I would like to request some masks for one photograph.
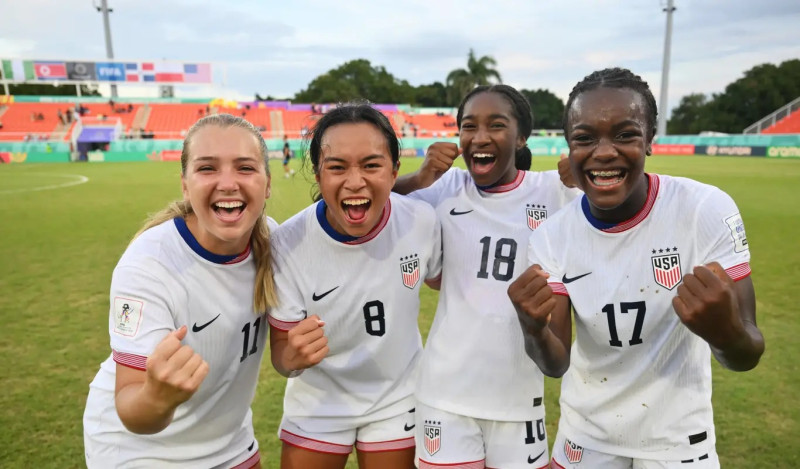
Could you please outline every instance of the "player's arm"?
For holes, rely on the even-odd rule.
[[[121,421],[129,431],[139,434],[153,434],[162,431],[171,423],[177,406],[189,399],[197,390],[209,371],[208,364],[187,345],[181,345],[181,340],[185,337],[187,330],[185,326],[167,335],[148,358],[145,371],[132,368],[120,364],[116,365],[115,401],[116,409]]]
[[[754,287],[749,275],[734,282],[717,261],[707,265],[695,267],[691,273],[684,276],[683,283],[678,287],[677,295],[673,300],[673,306],[681,321],[693,332],[708,342],[714,355],[723,366],[734,371],[746,371],[756,367],[765,348],[764,338],[756,323],[756,307]]]
[[[283,330],[270,325],[270,339],[271,359],[273,366],[278,373],[285,377],[294,377],[303,370],[319,363],[329,353],[328,340],[324,333],[324,323],[316,314],[301,321],[294,327],[288,330]]]
[[[571,332],[570,302],[567,296],[554,294],[547,282],[548,274],[544,272],[538,264],[534,264],[519,276],[509,287],[508,294],[516,310],[523,333],[526,353],[539,367],[545,375],[557,378],[562,376],[569,367]]]
[[[416,172],[404,175],[397,178],[393,188],[393,192],[405,195],[417,190],[425,188],[430,186],[442,176],[452,165],[454,161],[462,151],[459,148],[455,143],[445,142],[435,142],[427,149],[425,158],[421,166]]]

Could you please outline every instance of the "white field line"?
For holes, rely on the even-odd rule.
[[[28,192],[49,190],[62,188],[82,184],[88,182],[89,178],[83,175],[67,174],[39,173],[36,174],[66,178],[70,178],[71,180],[63,183],[43,186],[4,190],[0,190],[0,194],[21,193]]]

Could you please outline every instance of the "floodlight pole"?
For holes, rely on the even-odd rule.
[[[667,0],[667,7],[663,9],[667,16],[665,39],[664,47],[660,98],[659,109],[659,114],[656,134],[660,136],[667,136],[668,92],[668,84],[670,60],[670,53],[672,29],[672,18],[673,12],[677,9],[673,5],[673,0]]]
[[[96,8],[97,10],[102,12],[103,16],[104,30],[105,36],[106,56],[109,60],[114,58],[109,19],[109,13],[113,11],[113,9],[109,9],[107,5],[107,0],[101,0],[101,6]],[[110,85],[111,97],[116,98],[117,96],[117,87],[115,83]]]

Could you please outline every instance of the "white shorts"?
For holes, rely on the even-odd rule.
[[[414,447],[414,408],[402,414],[382,420],[371,422],[340,431],[330,432],[313,432],[313,419],[305,419],[302,428],[284,416],[281,423],[278,436],[284,443],[311,451],[334,454],[347,454],[351,453],[353,446],[360,452],[376,452],[402,450]]]
[[[717,454],[713,449],[708,453],[695,458],[682,461],[671,461],[640,459],[619,456],[592,450],[583,447],[569,440],[560,430],[553,445],[553,455],[550,469],[587,469],[601,467],[611,469],[719,469],[720,465]]]
[[[507,468],[542,469],[547,468],[549,459],[547,437],[543,418],[536,421],[509,422],[478,419],[450,413],[417,403],[416,422],[417,453],[419,469],[446,468],[450,469]]]

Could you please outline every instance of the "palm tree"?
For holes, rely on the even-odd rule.
[[[498,71],[494,68],[497,64],[494,58],[490,56],[475,57],[474,50],[470,49],[468,57],[467,68],[453,70],[447,75],[446,82],[448,89],[449,99],[454,105],[458,104],[463,96],[476,86],[491,84],[489,78],[495,78],[497,83],[502,83],[501,77]]]

